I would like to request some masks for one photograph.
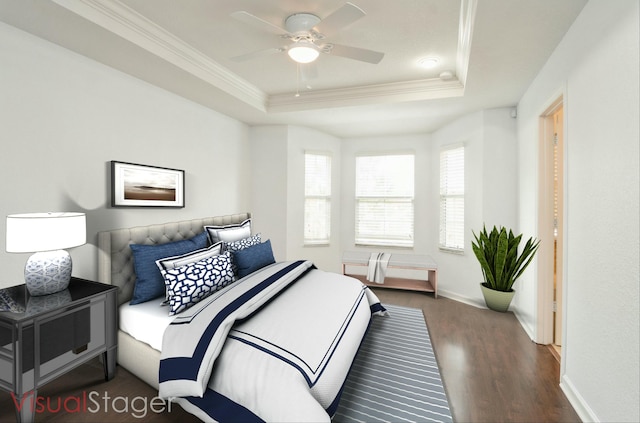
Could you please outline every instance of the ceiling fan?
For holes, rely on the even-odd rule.
[[[230,15],[237,20],[290,41],[287,45],[281,46],[237,56],[230,59],[239,62],[249,60],[277,53],[286,52],[295,62],[303,64],[310,63],[316,60],[321,53],[344,57],[351,59],[374,64],[380,63],[385,53],[356,47],[325,42],[325,39],[336,33],[348,25],[365,16],[365,12],[357,6],[351,3],[347,3],[323,19],[313,14],[307,13],[298,13],[288,16],[284,22],[284,29],[244,11],[237,11]]]

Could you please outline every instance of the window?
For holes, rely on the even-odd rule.
[[[331,212],[331,156],[327,154],[317,153],[305,153],[305,199],[304,222],[304,245],[320,245],[329,244],[330,240]]]
[[[441,151],[440,158],[440,231],[439,244],[441,249],[462,252],[464,249],[464,146],[460,146]]]
[[[397,155],[356,156],[356,219],[355,244],[369,245],[413,247],[414,211],[414,154],[409,154]]]

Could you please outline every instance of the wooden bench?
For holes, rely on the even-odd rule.
[[[371,252],[345,251],[342,257],[342,274],[357,278],[367,285],[373,287],[403,289],[434,293],[434,297],[437,298],[437,265],[433,259],[427,255],[403,254],[392,253],[388,264],[387,269],[397,269],[421,271],[426,272],[426,279],[415,279],[402,277],[386,276],[382,284],[375,283],[367,280],[366,275],[347,273],[347,266],[353,266],[368,267]]]

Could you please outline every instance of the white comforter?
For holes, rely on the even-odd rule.
[[[275,263],[239,281],[180,314],[167,329],[164,336],[160,370],[160,396],[172,399],[205,421],[328,422],[337,407],[342,386],[373,314],[385,312],[376,296],[360,282],[352,278],[315,269],[310,261]]]

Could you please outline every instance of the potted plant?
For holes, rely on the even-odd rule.
[[[502,227],[498,229],[495,225],[489,234],[484,226],[478,235],[473,231],[475,241],[471,242],[473,251],[480,264],[484,278],[481,288],[488,308],[497,311],[506,312],[515,293],[512,287],[514,283],[521,275],[533,259],[539,245],[539,240],[530,237],[518,255],[518,248],[522,238],[522,234],[515,236],[512,231]]]

